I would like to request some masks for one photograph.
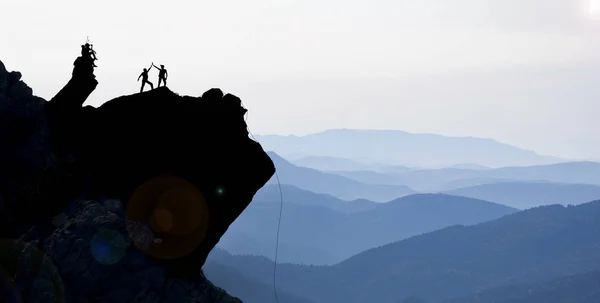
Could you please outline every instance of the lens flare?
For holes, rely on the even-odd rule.
[[[95,260],[100,263],[105,265],[109,265],[117,263],[125,256],[126,250],[126,243],[123,235],[113,230],[104,230],[97,233],[92,240],[90,244],[91,252]]]

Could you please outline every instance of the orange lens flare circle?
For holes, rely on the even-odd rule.
[[[126,214],[128,222],[137,222],[148,225],[151,232],[152,241],[140,249],[148,255],[158,259],[175,259],[180,258],[194,251],[202,242],[206,235],[209,224],[209,211],[207,202],[201,193],[193,184],[179,177],[167,175],[154,178],[139,186],[134,193],[126,208]],[[129,231],[131,239],[139,235],[130,234],[134,231]]]
[[[173,230],[173,214],[169,210],[162,208],[156,208],[150,218],[150,225],[153,231],[160,232],[167,232]]]

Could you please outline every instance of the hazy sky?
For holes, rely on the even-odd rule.
[[[600,11],[600,4],[576,0],[233,0],[205,1],[105,0],[101,1],[65,0],[0,0],[0,25],[3,30],[0,46],[0,58],[10,70],[19,70],[37,95],[49,99],[69,80],[74,60],[88,35],[98,53],[96,76],[100,83],[87,104],[98,105],[119,95],[135,93],[139,90],[138,74],[151,63],[165,64],[169,72],[169,87],[180,94],[197,95],[214,86],[240,96],[249,110],[248,122],[254,134],[303,134],[333,128],[399,129],[411,132],[430,132],[449,135],[488,137],[546,154],[566,157],[600,159]],[[156,83],[157,72],[153,70],[150,80]]]

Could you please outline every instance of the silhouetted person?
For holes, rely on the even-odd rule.
[[[96,56],[96,52],[97,51],[93,50],[93,45],[91,44],[89,44],[89,48],[88,46],[89,52],[94,61],[98,60]]]
[[[149,70],[152,66],[147,69],[148,68],[144,68],[142,73],[139,76],[137,80],[138,82],[142,77],[142,84],[140,89],[140,93],[143,92],[144,87],[147,82],[150,86],[152,91],[153,87],[153,84],[149,81],[148,80],[148,74]]]
[[[82,77],[94,77],[93,72],[94,67],[98,67],[94,63],[94,58],[92,58],[92,52],[90,46],[87,42],[83,45],[81,45],[81,55],[75,60],[74,65],[73,76]]]
[[[93,67],[97,67],[94,62],[97,59],[95,55],[96,54],[95,51],[92,50],[90,45],[89,43],[85,43],[87,44],[81,46],[81,56],[82,56],[84,60],[89,61],[90,63]]]
[[[160,65],[160,68],[159,68],[152,63],[152,66],[159,70],[158,83],[157,87],[160,87],[161,83],[161,81],[163,82],[163,86],[166,86],[168,74],[166,68],[165,70],[164,65]]]

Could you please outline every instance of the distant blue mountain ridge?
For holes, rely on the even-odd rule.
[[[266,150],[271,150],[285,157],[296,160],[309,156],[327,156],[347,159],[361,163],[379,163],[412,167],[447,167],[464,163],[489,167],[520,166],[550,164],[566,161],[555,157],[540,155],[534,152],[488,139],[468,137],[452,137],[433,134],[417,134],[396,130],[368,130],[346,129],[333,129],[317,133],[301,136],[260,135],[255,137]]]
[[[420,234],[458,224],[469,225],[495,219],[518,211],[506,206],[477,199],[441,194],[418,194],[406,196],[386,203],[378,203],[365,200],[344,201],[328,195],[316,194],[287,185],[282,186],[284,201],[280,205],[279,185],[268,185],[255,195],[253,202],[230,227],[219,243],[219,247],[236,254],[264,255],[273,258],[280,207],[282,211],[280,235],[279,261],[301,264],[334,264],[362,251]]]

